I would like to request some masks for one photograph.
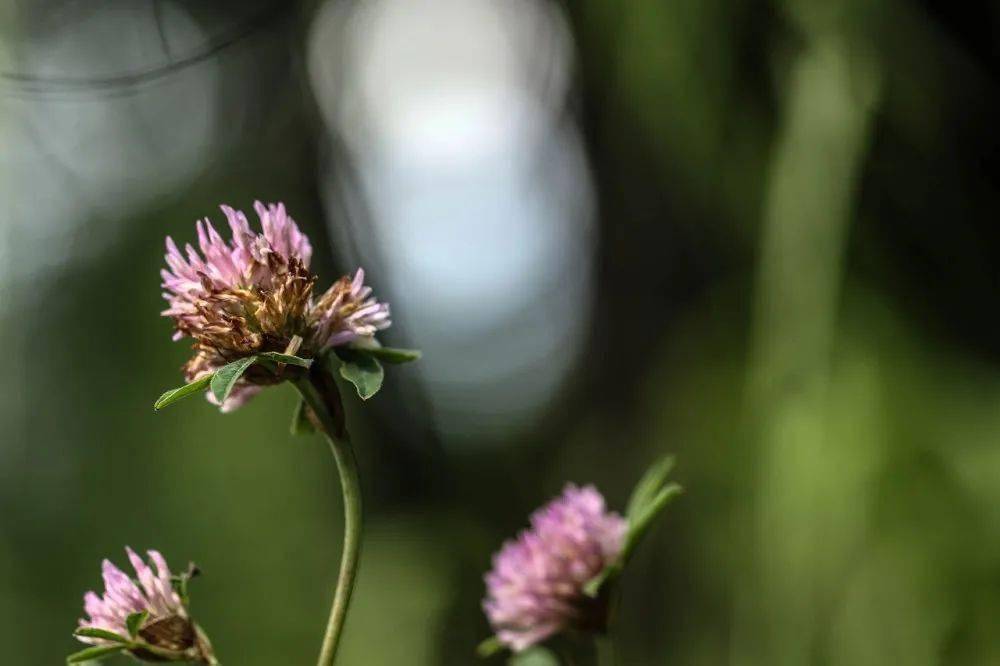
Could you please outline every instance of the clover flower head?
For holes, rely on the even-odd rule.
[[[515,651],[520,651],[568,628],[589,631],[602,631],[606,620],[605,600],[591,598],[584,593],[584,585],[617,559],[622,550],[627,524],[617,513],[605,511],[604,497],[592,486],[578,487],[569,483],[561,495],[531,515],[531,528],[522,532],[517,539],[506,542],[493,559],[493,568],[485,577],[487,595],[482,607],[500,642]]]
[[[161,313],[174,321],[174,339],[193,338],[195,352],[184,368],[187,382],[195,381],[238,359],[263,352],[288,352],[291,345],[300,356],[311,358],[333,347],[359,341],[369,344],[377,333],[391,324],[388,306],[373,299],[370,287],[364,285],[364,270],[358,269],[353,278],[345,276],[317,299],[313,294],[316,277],[308,270],[313,247],[282,204],[254,203],[262,232],[254,232],[243,212],[222,205],[232,236],[227,242],[207,219],[196,222],[198,248],[186,244],[183,252],[171,238],[166,238],[166,268],[161,271],[163,294],[169,307]],[[242,377],[222,407],[224,412],[237,408],[267,385],[280,382],[283,378],[261,367],[253,367]]]
[[[200,663],[214,663],[210,647],[200,630],[190,619],[184,600],[174,587],[174,578],[163,555],[152,549],[147,554],[156,571],[129,547],[125,549],[136,575],[135,580],[105,558],[102,567],[104,593],[87,592],[84,597],[84,610],[88,617],[79,620],[79,628],[100,630],[135,640],[135,645],[128,650],[137,658],[148,661],[196,661]],[[115,645],[114,640],[78,634],[77,638],[83,642],[98,646]],[[129,618],[137,614],[145,614],[141,624],[133,629],[129,627]]]

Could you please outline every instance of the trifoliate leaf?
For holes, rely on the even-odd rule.
[[[290,428],[291,434],[295,435],[310,434],[315,432],[315,428],[307,415],[307,408],[304,400],[299,400],[293,412]]]
[[[258,354],[258,357],[279,363],[305,368],[309,368],[313,364],[313,359],[308,359],[288,354],[276,352],[265,352]]]
[[[210,387],[213,394],[217,401],[221,404],[227,399],[236,383],[248,368],[257,361],[257,356],[249,356],[230,363],[218,370],[212,377],[210,383]]]
[[[149,615],[148,610],[130,614],[126,617],[126,624],[129,635],[134,640],[138,634],[139,630]]]
[[[130,639],[110,631],[94,627],[80,627],[74,632],[74,636],[90,638],[96,638],[111,641],[117,643],[122,643],[126,644],[130,642]]]
[[[100,660],[110,656],[118,654],[126,649],[127,645],[121,644],[106,646],[96,646],[85,649],[69,656],[66,660],[68,664],[74,664]]]
[[[154,404],[154,409],[159,410],[175,402],[205,389],[209,384],[213,375],[207,375],[203,377],[183,386],[166,391],[160,397]]]
[[[339,372],[341,376],[355,386],[358,394],[363,400],[367,400],[376,394],[381,388],[384,376],[384,371],[378,360],[366,353],[361,353],[356,350],[343,348],[336,351],[336,355],[342,362]]]

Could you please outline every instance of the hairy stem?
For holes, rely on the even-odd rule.
[[[325,435],[335,459],[339,474],[343,496],[344,512],[344,537],[342,558],[332,605],[317,666],[333,666],[355,581],[358,568],[362,525],[362,504],[360,484],[355,456],[346,431],[342,406],[334,379],[321,368],[317,368],[307,375],[295,380],[294,384],[308,407],[308,416],[315,427]]]

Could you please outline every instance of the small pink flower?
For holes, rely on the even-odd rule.
[[[263,233],[255,234],[243,212],[222,205],[232,233],[227,242],[206,219],[197,222],[198,249],[186,244],[183,253],[171,238],[167,238],[166,268],[161,271],[163,294],[169,306],[162,314],[175,321],[174,339],[193,338],[195,354],[185,367],[187,381],[194,381],[241,357],[268,351],[285,352],[294,344],[299,355],[310,359],[332,347],[358,342],[373,342],[375,334],[391,325],[389,307],[371,297],[371,288],[364,285],[364,271],[359,268],[353,277],[344,276],[316,300],[312,295],[316,277],[308,270],[313,247],[281,204],[254,203]],[[253,367],[238,383],[222,408],[226,412],[241,406],[263,386],[281,380]]]
[[[214,663],[209,644],[200,630],[190,619],[184,602],[174,587],[174,579],[164,558],[158,551],[150,550],[147,554],[155,570],[130,548],[125,549],[136,575],[134,580],[109,560],[104,560],[102,566],[104,593],[87,592],[84,597],[84,610],[88,617],[79,621],[79,628],[105,630],[126,638],[130,637],[128,617],[137,613],[148,613],[138,630],[138,639],[146,645],[176,653],[178,657],[203,663]],[[150,661],[165,661],[164,654],[156,655],[139,648],[132,651],[133,656]],[[112,641],[101,638],[78,636],[79,641],[96,645],[112,645]]]
[[[175,615],[186,618],[187,614],[179,596],[173,587],[170,570],[161,554],[155,550],[148,551],[148,556],[156,567],[156,573],[130,548],[125,548],[138,579],[138,584],[106,558],[103,562],[102,569],[105,591],[103,597],[89,591],[84,598],[84,608],[90,619],[80,619],[80,627],[91,627],[103,629],[122,635],[127,635],[126,620],[129,615],[145,611],[150,614],[150,621]],[[83,642],[98,643],[100,639],[80,638]]]
[[[606,620],[603,600],[590,598],[583,592],[584,585],[617,559],[622,549],[627,523],[618,513],[606,511],[603,497],[593,486],[579,487],[569,483],[561,495],[534,513],[531,518],[531,528],[522,532],[516,540],[508,541],[493,559],[493,569],[486,576],[487,594],[483,607],[499,641],[515,651],[521,651],[567,628],[589,631],[602,630]]]

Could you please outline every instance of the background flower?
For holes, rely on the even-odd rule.
[[[483,607],[498,639],[518,652],[568,627],[589,631],[603,631],[606,611],[603,599],[592,599],[583,593],[584,585],[615,560],[621,551],[627,524],[617,513],[606,511],[603,496],[592,486],[578,487],[569,483],[562,494],[531,516],[531,528],[521,533],[516,540],[507,542],[493,558],[493,569],[486,575],[487,595]]]

